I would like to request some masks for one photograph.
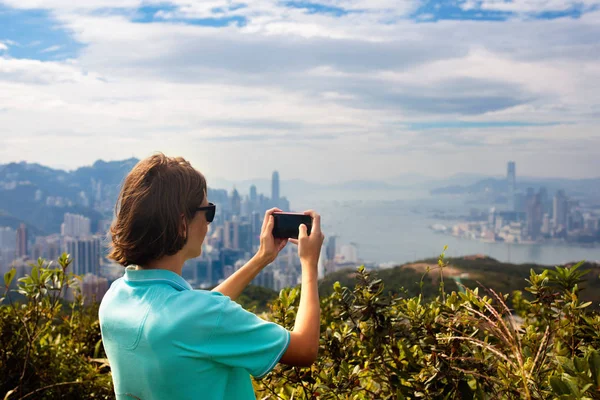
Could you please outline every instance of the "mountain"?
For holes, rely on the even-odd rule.
[[[48,234],[60,232],[60,226],[64,219],[64,214],[68,212],[84,215],[92,220],[92,230],[96,230],[100,220],[110,215],[109,209],[114,205],[120,184],[124,177],[139,160],[133,158],[128,160],[107,162],[101,160],[97,161],[91,166],[82,167],[70,172],[54,169],[37,164],[23,162],[0,165],[0,209],[2,217],[0,225],[15,227],[22,223],[26,223],[34,234]],[[106,205],[107,212],[105,214],[92,208],[94,202]]]
[[[582,179],[547,178],[525,177],[517,178],[517,190],[524,192],[529,188],[533,188],[537,190],[542,187],[546,188],[550,194],[560,190],[565,190],[569,196],[576,197],[595,197],[600,196],[600,178]],[[433,195],[465,195],[492,194],[498,195],[507,193],[508,187],[507,180],[504,178],[487,178],[468,185],[460,185],[460,184],[444,186],[431,189],[430,193]]]
[[[135,158],[130,158],[129,160],[106,162],[102,160],[98,160],[91,166],[82,167],[72,172],[72,181],[80,186],[84,186],[92,180],[101,181],[105,184],[112,185],[120,185],[126,174],[140,161]]]
[[[430,189],[444,186],[459,185],[470,185],[480,180],[486,179],[491,177],[483,174],[463,173],[455,174],[451,176],[442,178],[426,176],[421,174],[407,173],[386,180],[386,182],[397,186],[412,187],[421,187]]]

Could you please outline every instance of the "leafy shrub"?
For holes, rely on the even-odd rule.
[[[485,295],[478,289],[444,293],[443,270],[447,265],[442,254],[437,263],[440,275],[438,297],[425,303],[422,295],[411,297],[385,293],[382,281],[375,278],[362,267],[358,268],[354,289],[334,284],[334,294],[322,300],[321,330],[322,335],[318,361],[310,368],[299,368],[280,365],[264,379],[255,382],[255,389],[263,398],[350,399],[600,399],[600,316],[588,310],[590,302],[582,303],[579,298],[579,284],[586,272],[579,270],[581,264],[540,272],[530,271],[528,291],[532,294],[533,299],[526,299],[522,292],[512,294],[513,311],[508,307],[509,297],[489,289]],[[292,329],[299,298],[299,289],[283,290],[277,301],[271,305],[270,319]]]
[[[88,398],[106,399],[113,398],[111,379],[102,346],[96,306],[84,307],[81,293],[78,289],[76,276],[66,271],[72,260],[66,255],[62,255],[56,267],[40,259],[37,264],[33,264],[30,274],[19,279],[16,292],[24,297],[25,301],[13,301],[10,288],[15,275],[14,268],[4,276],[5,293],[0,303],[8,303],[0,306],[0,393],[5,392],[4,399],[79,399]],[[69,288],[73,289],[75,300],[67,303],[62,299]]]
[[[510,296],[493,290],[463,287],[457,291],[455,281],[444,282],[444,269],[448,266],[442,253],[435,268],[437,287],[429,287],[430,269],[423,275],[418,295],[402,290],[386,291],[383,281],[362,266],[357,269],[352,288],[333,283],[331,294],[321,298],[321,341],[318,361],[309,368],[292,367],[280,364],[263,379],[253,381],[258,398],[308,399],[600,399],[600,317],[589,302],[582,302],[580,285],[589,274],[578,265],[538,271],[531,269],[525,291],[514,291]],[[63,254],[56,267],[41,260],[11,290],[14,270],[5,275],[5,293],[0,310],[0,393],[6,393],[4,399],[50,399],[113,398],[110,370],[102,346],[96,306],[85,306],[74,275],[67,272],[71,260]],[[300,295],[299,287],[281,290],[263,317],[293,329]],[[75,301],[67,302],[62,299],[68,287],[74,289]],[[430,300],[424,298],[433,292],[437,294]],[[23,301],[13,299],[19,294]]]

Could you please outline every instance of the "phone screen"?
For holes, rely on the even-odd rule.
[[[307,227],[307,234],[310,235],[312,224],[312,217],[309,215],[293,213],[274,213],[274,224],[273,235],[277,238],[292,238],[297,239],[299,232],[299,226],[304,223]]]

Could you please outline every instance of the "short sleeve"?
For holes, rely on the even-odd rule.
[[[290,333],[283,327],[275,323],[269,322],[244,309],[236,302],[225,296],[221,296],[222,308],[214,331],[209,340],[210,352],[214,361],[233,367],[241,367],[245,369],[252,375],[259,378],[271,371],[279,361],[287,349],[290,339]]]

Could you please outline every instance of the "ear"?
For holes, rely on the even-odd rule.
[[[187,222],[184,214],[181,214],[181,219],[182,223],[181,226],[182,230],[181,234],[185,240],[186,238],[187,240]]]

